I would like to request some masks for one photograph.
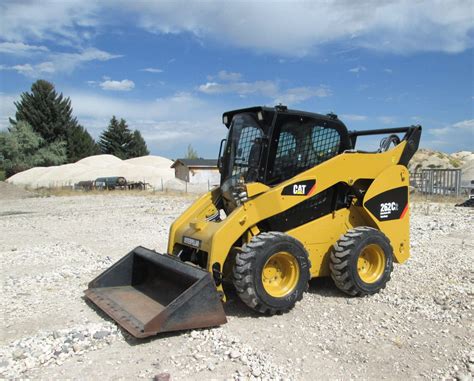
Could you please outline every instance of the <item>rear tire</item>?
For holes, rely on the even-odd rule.
[[[310,264],[306,250],[300,242],[289,235],[279,232],[264,232],[252,238],[250,242],[244,245],[241,252],[237,253],[233,271],[234,285],[239,296],[242,301],[257,312],[271,315],[286,312],[293,308],[297,301],[301,300],[304,293],[307,289],[310,276]]]
[[[383,233],[376,229],[366,226],[362,226],[350,230],[339,239],[334,245],[333,250],[330,256],[330,264],[331,276],[338,288],[349,295],[356,296],[372,295],[378,292],[385,287],[390,278],[393,267],[393,250],[389,240]]]

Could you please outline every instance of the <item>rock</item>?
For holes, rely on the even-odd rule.
[[[471,375],[464,373],[459,373],[456,375],[456,379],[459,381],[472,381],[472,379]]]
[[[85,338],[84,334],[80,332],[76,332],[74,333],[73,333],[72,337],[75,339],[82,340],[86,339]]]
[[[20,360],[26,358],[26,355],[22,349],[16,349],[12,354],[13,358],[16,360]]]
[[[252,368],[252,375],[255,377],[260,377],[261,373],[261,372],[260,368],[255,367],[257,368]]]
[[[110,335],[110,333],[109,331],[101,330],[102,331],[98,331],[93,334],[93,338],[98,340],[103,339],[108,336]]]
[[[237,350],[232,350],[230,353],[230,358],[235,359],[240,357],[241,355],[241,353]]]
[[[168,373],[160,373],[156,375],[155,375],[153,379],[155,381],[170,381],[170,374]]]

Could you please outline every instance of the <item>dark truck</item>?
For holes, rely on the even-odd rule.
[[[100,177],[93,181],[81,181],[75,184],[75,189],[89,191],[94,189],[99,190],[114,190],[118,189],[123,190],[145,190],[149,184],[141,181],[135,182],[128,182],[125,177],[119,176],[115,176],[113,177]]]

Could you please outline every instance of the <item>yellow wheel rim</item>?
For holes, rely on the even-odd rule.
[[[370,244],[363,249],[359,256],[357,263],[357,268],[358,274],[361,280],[366,283],[374,283],[378,281],[382,276],[384,272],[385,266],[385,256],[383,251],[378,245],[374,244]]]
[[[300,272],[297,260],[294,256],[287,252],[278,252],[270,257],[265,264],[262,271],[262,282],[265,290],[271,297],[284,297],[294,290],[299,280]]]

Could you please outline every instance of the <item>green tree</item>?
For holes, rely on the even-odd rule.
[[[57,165],[65,163],[67,159],[66,152],[66,143],[63,141],[55,141],[49,144],[37,133],[33,129],[26,121],[20,121],[15,124],[7,131],[0,132],[0,167],[5,171],[7,178],[16,173],[23,171],[36,166],[46,166]]]
[[[86,129],[79,125],[76,118],[72,114],[73,111],[70,98],[57,93],[53,84],[44,80],[39,80],[32,84],[30,93],[26,92],[22,93],[20,101],[14,103],[17,109],[16,114],[16,120],[9,119],[13,126],[20,121],[24,121],[28,122],[35,132],[39,134],[47,143],[52,143],[58,141],[67,141],[67,146],[68,162],[74,162],[82,158],[99,153],[97,145],[89,134]]]
[[[104,154],[111,154],[122,159],[128,159],[128,154],[132,140],[132,135],[125,120],[121,118],[120,123],[114,115],[110,121],[108,128],[100,135],[99,144],[98,142],[101,152]]]
[[[128,158],[131,158],[145,156],[150,154],[145,141],[142,136],[139,130],[135,130],[133,133],[131,143],[129,147],[128,154]]]
[[[196,159],[198,158],[198,154],[196,150],[193,148],[191,144],[189,144],[187,148],[187,152],[185,158],[190,159]]]
[[[98,145],[90,135],[86,129],[80,125],[78,125],[69,129],[67,137],[67,153],[69,162],[75,162],[83,158],[94,155],[100,154],[100,149]]]
[[[22,93],[19,102],[14,102],[17,109],[16,114],[16,120],[9,119],[13,126],[19,121],[25,121],[29,123],[33,130],[49,143],[58,140],[65,140],[69,129],[77,126],[77,120],[72,115],[72,110],[70,98],[65,98],[62,93],[58,94],[55,89],[53,84],[44,80],[38,80],[31,86],[31,93],[26,92]]]

